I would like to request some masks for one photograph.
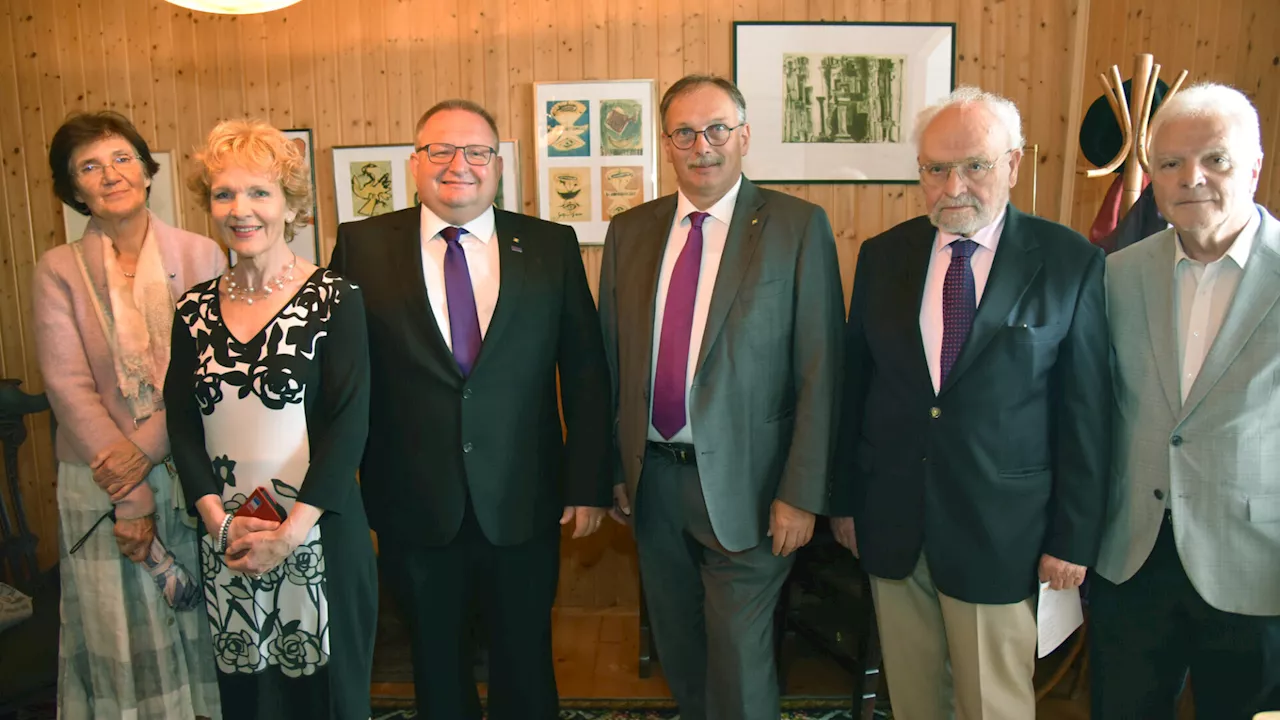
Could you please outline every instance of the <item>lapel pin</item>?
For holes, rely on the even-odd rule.
[[[751,225],[755,226],[758,222],[758,218],[753,218],[751,222]]]
[[[521,240],[517,237],[513,237],[511,249],[513,252],[517,252],[522,253],[523,249],[519,244]]]
[[[175,279],[176,277],[176,273],[174,272],[169,273],[169,279]]]

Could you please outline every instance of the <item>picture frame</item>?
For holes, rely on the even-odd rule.
[[[499,141],[499,154],[503,162],[503,171],[500,180],[498,195],[495,199],[495,206],[500,209],[520,214],[523,210],[523,201],[521,189],[521,168],[519,146],[519,141],[514,139]]]
[[[298,144],[307,162],[310,179],[311,207],[309,209],[309,219],[304,223],[296,227],[294,236],[290,242],[290,246],[299,258],[303,258],[319,266],[321,257],[320,244],[318,202],[318,190],[316,176],[313,137],[311,129],[306,128],[282,129],[283,134],[292,142]]]
[[[746,100],[751,131],[749,153],[743,160],[743,173],[757,183],[859,183],[908,184],[919,182],[915,147],[911,140],[917,113],[947,96],[955,87],[956,23],[824,22],[783,22],[743,21],[734,23],[734,80]]]
[[[658,197],[658,147],[656,82],[652,79],[625,80],[544,82],[534,83],[534,136],[538,217],[572,226],[581,245],[603,244],[612,216]]]
[[[173,227],[182,228],[181,208],[178,200],[177,189],[179,177],[175,163],[176,154],[171,151],[151,150],[151,156],[161,166],[152,180],[151,190],[148,198],[148,207],[163,221]],[[82,238],[90,218],[63,202],[62,208],[66,242],[72,242]]]
[[[412,144],[335,146],[333,150],[333,161],[337,218],[339,223],[351,222],[408,208],[417,204],[417,195],[412,174],[409,169],[409,159],[415,150]]]

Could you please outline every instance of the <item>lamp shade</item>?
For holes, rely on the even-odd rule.
[[[242,15],[263,13],[281,9],[295,4],[301,0],[166,0],[172,4],[189,9],[209,13]]]

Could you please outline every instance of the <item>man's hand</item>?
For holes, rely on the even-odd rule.
[[[1039,578],[1041,582],[1049,582],[1051,590],[1061,590],[1079,587],[1085,579],[1086,567],[1067,562],[1045,554],[1040,558],[1039,569]]]
[[[613,490],[614,506],[609,511],[609,515],[617,522],[627,526],[630,522],[631,509],[627,494],[625,483],[619,483],[614,485]]]
[[[786,557],[809,542],[812,537],[815,521],[815,514],[794,507],[780,500],[775,499],[771,506],[769,528],[767,535],[773,539],[773,555]]]
[[[95,483],[110,496],[112,502],[118,502],[130,493],[146,476],[152,468],[151,460],[131,441],[126,438],[102,450],[90,463]]]
[[[132,519],[119,519],[115,521],[113,533],[121,553],[135,563],[143,561],[147,555],[155,535],[154,517],[149,515],[140,518]]]
[[[574,524],[573,539],[589,536],[599,529],[606,513],[606,508],[579,506],[565,506],[559,525],[565,525],[572,521]]]
[[[857,542],[853,517],[832,517],[830,521],[833,534],[838,543],[848,549],[856,557],[860,557]]]

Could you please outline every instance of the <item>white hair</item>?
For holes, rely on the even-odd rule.
[[[940,112],[951,107],[978,104],[984,105],[997,119],[1007,132],[1011,148],[1021,148],[1024,144],[1021,126],[1021,117],[1016,105],[1010,100],[994,93],[987,92],[975,87],[963,86],[956,89],[936,104],[926,108],[917,115],[912,137],[914,143],[919,151],[922,137],[926,129]]]
[[[1215,117],[1223,119],[1240,132],[1239,140],[1245,144],[1244,150],[1248,151],[1250,160],[1262,157],[1260,122],[1258,112],[1245,94],[1229,86],[1216,83],[1200,83],[1179,91],[1160,105],[1149,125],[1148,141],[1153,141],[1164,124],[1173,120],[1188,117]]]

